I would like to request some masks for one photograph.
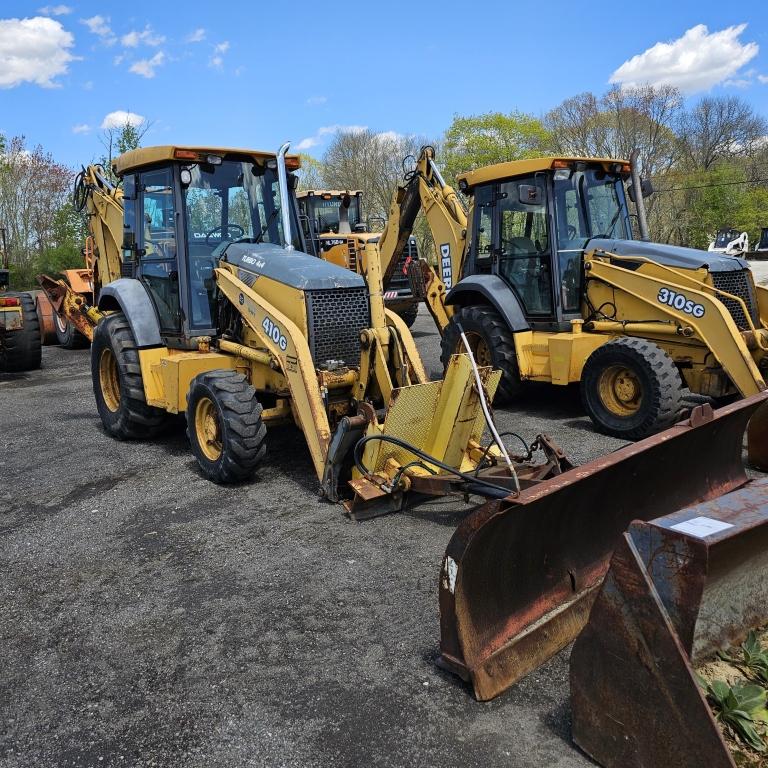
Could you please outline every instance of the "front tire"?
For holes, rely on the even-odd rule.
[[[679,419],[682,405],[682,380],[673,360],[662,349],[652,342],[640,338],[624,337],[606,343],[591,354],[584,367],[581,380],[581,394],[584,407],[599,432],[626,440],[640,440],[666,428]]]
[[[500,370],[502,374],[495,398],[502,402],[510,402],[519,396],[525,387],[520,377],[516,356],[514,337],[508,326],[495,310],[486,306],[470,306],[462,308],[452,316],[444,332],[441,344],[441,361],[445,370],[452,355],[466,352],[459,330],[459,325],[463,328],[478,366],[490,366]]]
[[[84,348],[88,346],[88,339],[76,329],[74,325],[66,319],[61,317],[58,313],[54,313],[54,325],[57,342],[61,347],[71,350]]]
[[[229,370],[215,370],[198,375],[191,383],[186,414],[188,434],[193,452],[204,475],[213,482],[223,484],[241,481],[252,477],[266,450],[266,428],[261,418],[262,408],[257,399],[255,390],[242,374]]]
[[[41,344],[40,325],[34,298],[28,293],[10,293],[5,295],[11,298],[15,297],[19,299],[22,313],[22,328],[14,331],[1,332],[0,345],[0,370],[7,372],[19,372],[37,369],[41,368]]]
[[[166,421],[167,415],[165,411],[147,404],[145,396],[137,346],[129,324],[122,312],[109,315],[96,326],[91,349],[91,367],[93,387],[98,411],[105,429],[110,435],[120,440],[148,438],[157,433]]]

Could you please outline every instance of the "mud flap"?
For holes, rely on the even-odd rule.
[[[477,699],[493,698],[569,644],[581,632],[609,565],[612,553],[633,520],[650,520],[733,491],[748,482],[742,462],[742,445],[748,419],[768,398],[768,393],[761,393],[713,412],[707,405],[696,408],[686,422],[523,491],[517,499],[491,502],[471,513],[456,530],[445,553],[440,580],[441,641],[440,664],[471,682]]]
[[[635,522],[621,538],[587,625],[572,648],[570,676],[574,742],[606,768],[674,766],[678,768],[735,768],[693,671],[698,663],[743,640],[749,631],[768,622],[768,480],[759,480],[728,495],[649,522]]]

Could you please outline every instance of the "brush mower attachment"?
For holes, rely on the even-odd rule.
[[[768,480],[761,479],[727,495],[648,522],[635,521],[620,539],[586,627],[573,645],[570,670],[573,737],[576,744],[605,768],[656,768],[663,765],[678,768],[736,768],[696,678],[695,667],[717,652],[743,641],[749,631],[768,623]]]
[[[568,645],[583,629],[615,548],[633,520],[651,520],[701,502],[712,500],[743,486],[747,481],[742,459],[742,443],[749,418],[768,398],[766,391],[715,411],[708,404],[693,409],[690,419],[663,432],[523,490],[518,497],[489,502],[471,513],[457,528],[445,552],[440,579],[441,645],[440,665],[471,682],[477,699],[486,700],[498,695]]]

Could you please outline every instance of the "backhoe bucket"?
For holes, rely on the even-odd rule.
[[[768,623],[768,480],[762,479],[721,497],[648,522],[635,522],[620,539],[586,627],[576,641],[571,654],[571,702],[573,713],[573,740],[605,768],[655,768],[668,765],[677,768],[734,768],[734,763],[695,676],[695,667],[718,651],[743,641],[749,631]]]
[[[707,500],[716,499],[748,482],[742,462],[742,443],[749,418],[768,398],[764,392],[713,412],[708,405],[696,407],[688,421],[523,491],[518,498],[490,502],[477,509],[460,524],[448,545],[442,566],[440,589],[441,631],[441,665],[472,683],[476,697],[483,701],[494,697],[557,653],[577,636],[585,624],[615,547],[633,520],[650,520]]]

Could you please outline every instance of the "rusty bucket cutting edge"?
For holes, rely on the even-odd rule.
[[[708,414],[706,407],[695,409],[688,421],[528,489],[517,498],[491,502],[475,510],[457,527],[445,552],[440,579],[441,647],[440,664],[471,683],[478,700],[492,699],[568,645],[582,630],[616,547],[632,520],[651,520],[699,502],[715,499],[747,483],[742,460],[742,445],[747,423],[754,411],[768,401],[768,392],[763,392]]]
[[[574,741],[605,768],[674,766],[678,768],[735,768],[735,763],[721,735],[694,673],[697,664],[743,640],[749,630],[765,625],[768,614],[768,479],[759,479],[727,495],[648,522],[634,522],[620,540],[586,626],[575,642],[571,655],[570,672]]]

